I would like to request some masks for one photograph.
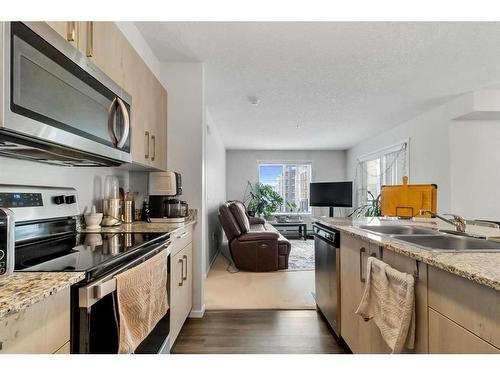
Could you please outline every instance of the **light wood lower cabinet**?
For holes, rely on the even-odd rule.
[[[366,275],[366,258],[372,254],[399,271],[411,274],[419,274],[415,281],[415,300],[416,334],[415,349],[410,353],[500,353],[500,292],[457,275],[427,265],[387,249],[381,249],[361,239],[345,234],[341,234],[340,264],[341,268],[341,336],[354,353],[386,353],[391,352],[382,338],[378,329],[373,322],[366,322],[354,313],[360,302],[364,287],[364,279]]]
[[[364,287],[364,279],[366,276],[366,260],[371,254],[378,255],[379,248],[367,242],[352,236],[341,234],[341,241],[340,249],[341,297],[341,335],[353,352],[354,353],[370,353],[372,344],[371,339],[373,322],[365,322],[361,316],[355,314],[363,293]]]
[[[0,320],[0,353],[5,354],[9,353],[30,354],[49,354],[64,350],[65,351],[69,350],[70,332],[70,288],[68,287],[49,297],[41,301],[30,306],[19,312]]]
[[[189,228],[178,233],[174,233],[172,237],[170,277],[170,288],[171,292],[170,305],[170,342],[171,348],[174,343],[182,327],[192,308],[192,291],[193,287],[192,280],[192,266],[193,252],[191,227],[187,227]]]
[[[480,338],[433,309],[429,308],[429,354],[500,354],[500,350]]]
[[[467,279],[433,267],[429,267],[429,287],[428,291],[429,299],[429,307],[469,333],[461,335],[465,338],[469,338],[458,346],[449,346],[454,350],[462,350],[467,351],[468,346],[472,352],[476,353],[478,349],[485,346],[478,345],[478,338],[496,348],[500,348],[500,291],[478,284]],[[442,349],[443,345],[435,345],[434,350]],[[437,334],[430,329],[430,336]],[[434,342],[440,342],[438,338],[433,337]]]
[[[416,261],[407,257],[379,247],[368,242],[349,235],[342,234],[341,239],[340,261],[341,273],[341,335],[350,348],[355,353],[390,353],[391,351],[384,341],[376,324],[372,321],[365,322],[360,316],[354,313],[359,305],[365,286],[367,257],[374,256],[382,260],[394,268],[407,273],[413,274],[417,266]],[[419,276],[416,280],[416,336],[415,349],[407,352],[428,353],[427,294],[427,268],[425,264],[419,263]]]

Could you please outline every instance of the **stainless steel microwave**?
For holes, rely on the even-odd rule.
[[[87,58],[44,22],[2,22],[0,30],[0,155],[65,166],[114,166],[131,162],[131,122],[130,113],[133,98],[101,71]]]

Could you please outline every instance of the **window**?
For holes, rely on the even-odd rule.
[[[372,154],[364,156],[359,159],[355,182],[358,192],[357,196],[358,202],[357,206],[361,206],[369,202],[380,194],[382,185],[388,185],[401,184],[403,176],[408,175],[408,141],[384,149]]]
[[[312,211],[309,205],[309,185],[311,181],[311,163],[259,163],[259,182],[270,186],[283,198],[284,202],[279,211],[280,212],[292,212],[307,213]]]

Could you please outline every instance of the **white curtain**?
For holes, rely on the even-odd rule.
[[[372,154],[359,160],[356,167],[354,186],[355,191],[354,198],[354,207],[360,207],[368,204],[368,190],[370,189],[375,197],[380,190],[381,185],[386,185],[401,184],[403,176],[408,175],[408,143],[404,142],[397,148],[392,148],[388,150]],[[373,189],[374,184],[377,184],[377,189]]]

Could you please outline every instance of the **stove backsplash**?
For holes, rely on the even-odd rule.
[[[77,189],[79,202],[79,208],[83,212],[87,206],[89,211],[92,205],[96,205],[96,209],[100,212],[102,211],[102,200],[104,192],[104,180],[107,175],[114,175],[118,177],[120,186],[127,190],[129,186],[129,172],[115,167],[84,168],[51,166],[33,162],[3,157],[0,157],[0,181],[4,184],[73,187]]]

